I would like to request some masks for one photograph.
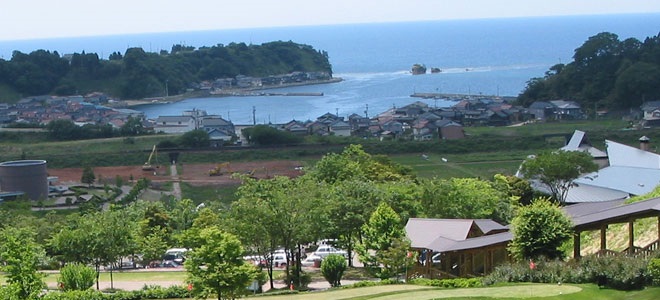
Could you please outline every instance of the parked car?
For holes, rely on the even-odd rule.
[[[301,262],[301,264],[302,266],[307,267],[316,267],[320,266],[320,262],[323,258],[319,256],[312,254],[308,256]]]
[[[348,258],[348,253],[345,251],[334,247],[329,245],[320,245],[313,254],[314,255],[322,258],[322,259],[326,257],[331,254],[336,254],[344,256],[346,258]]]
[[[272,265],[275,267],[282,267],[286,266],[287,263],[287,259],[285,254],[281,253],[275,253],[277,254],[273,254],[273,256]]]

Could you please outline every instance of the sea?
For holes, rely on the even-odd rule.
[[[264,28],[139,34],[13,41],[0,41],[0,59],[10,59],[14,50],[26,53],[39,49],[55,51],[62,55],[77,52],[96,53],[105,60],[114,51],[122,53],[129,47],[140,47],[149,52],[169,51],[174,44],[198,47],[235,43],[258,44],[274,41],[290,41],[313,46],[316,50],[328,52],[334,75],[344,80],[337,83],[284,88],[276,92],[322,93],[324,96],[273,96],[196,98],[165,104],[151,104],[134,107],[149,117],[180,115],[185,110],[198,109],[230,120],[237,125],[252,124],[285,123],[291,120],[313,120],[327,112],[346,117],[354,113],[372,117],[393,107],[400,107],[416,101],[426,102],[429,106],[442,107],[453,105],[453,101],[446,99],[424,99],[410,97],[414,93],[434,93],[503,96],[516,96],[522,92],[530,79],[543,76],[552,65],[571,62],[574,51],[590,37],[602,32],[616,33],[620,40],[635,38],[642,41],[647,37],[660,34],[660,13],[649,14],[635,14],[460,20]],[[412,64],[423,64],[429,68],[438,68],[443,72],[423,75],[411,75]]]

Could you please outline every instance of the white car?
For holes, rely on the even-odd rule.
[[[314,255],[322,258],[323,259],[329,255],[332,254],[336,254],[344,256],[346,258],[348,258],[348,253],[345,251],[334,247],[329,245],[320,245],[317,249],[313,254]]]
[[[314,254],[312,254],[308,256],[301,262],[301,265],[305,267],[309,267],[320,266],[320,265],[321,264],[317,265],[317,262],[320,262],[322,259],[323,258]]]
[[[277,253],[273,255],[272,265],[275,267],[282,267],[286,266],[287,262],[287,259],[285,254],[281,254]]]

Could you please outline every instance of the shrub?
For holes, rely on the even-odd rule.
[[[79,263],[72,263],[65,266],[60,269],[60,275],[58,279],[58,284],[60,288],[65,291],[76,290],[84,290],[88,289],[93,286],[96,278],[96,271],[92,268]]]
[[[83,291],[77,290],[71,290],[73,291],[59,292],[50,292],[45,294],[41,299],[44,300],[72,300],[76,299],[95,300],[107,300],[111,298],[99,291],[93,290],[87,290]]]
[[[535,270],[530,268],[527,262],[500,265],[490,274],[484,278],[484,284],[488,285],[501,282],[530,282],[553,283],[563,282],[568,283],[592,283],[620,290],[627,290],[640,289],[652,281],[651,276],[647,269],[648,262],[644,259],[622,256],[615,257],[585,257],[580,260],[567,263],[559,261],[537,261]]]
[[[305,290],[309,284],[312,280],[311,275],[306,272],[302,270],[300,270],[299,286],[294,287],[299,290]],[[288,272],[290,272],[288,278],[284,281],[288,284],[299,282],[298,281],[295,263]]]
[[[654,284],[659,285],[660,285],[660,258],[655,258],[650,260],[647,267],[649,276],[650,276],[653,281]]]
[[[389,285],[396,284],[400,284],[404,283],[396,279],[383,279],[385,280],[375,281],[365,280],[357,282],[351,285],[345,286],[342,287],[345,288],[355,288],[366,287],[374,286]]]
[[[408,283],[418,285],[431,286],[445,288],[465,288],[478,287],[482,286],[482,278],[465,278],[443,279],[435,279],[417,278],[408,281]]]
[[[322,262],[321,267],[321,272],[325,279],[329,282],[332,287],[337,287],[341,285],[340,281],[347,266],[345,258],[342,255],[332,254],[326,257]]]

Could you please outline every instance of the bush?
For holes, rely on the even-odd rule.
[[[76,290],[86,290],[93,286],[96,279],[96,271],[92,268],[82,264],[78,263],[72,263],[65,266],[60,269],[60,275],[58,279],[58,284],[60,288],[65,291]]]
[[[296,289],[301,290],[305,290],[309,284],[312,280],[311,275],[310,275],[302,270],[300,270],[300,276],[299,280],[300,284],[299,286],[295,286]],[[288,272],[290,272],[288,278],[286,278],[285,282],[289,285],[293,283],[294,284],[298,281],[295,263]]]
[[[400,284],[404,283],[396,279],[386,279],[379,281],[375,281],[365,280],[357,282],[351,285],[345,286],[342,287],[344,288],[354,288],[367,287],[374,286],[389,285],[396,284]]]
[[[654,284],[659,285],[660,285],[660,258],[655,258],[650,260],[647,267],[649,276],[650,276]]]
[[[571,283],[591,283],[620,290],[627,290],[640,289],[652,282],[651,275],[647,269],[648,261],[644,259],[624,256],[610,257],[597,257],[585,257],[580,260],[567,263],[560,261],[537,261],[535,269],[530,269],[529,264],[525,262],[501,265],[490,274],[484,278],[484,284],[488,285],[503,282],[527,282],[556,283],[560,282]]]
[[[329,282],[332,287],[337,287],[341,285],[340,281],[347,266],[344,256],[335,254],[331,254],[324,259],[321,264],[321,272],[325,279]]]
[[[77,291],[53,292],[47,293],[41,300],[77,300],[81,299],[90,300],[131,300],[154,299],[178,299],[191,298],[192,296],[185,286],[172,286],[165,288],[158,286],[145,286],[143,289],[134,291],[120,291],[115,293],[107,294],[94,290]]]
[[[59,292],[50,292],[45,294],[41,299],[44,300],[72,300],[76,299],[95,300],[106,300],[110,299],[108,295],[104,295],[102,292],[94,290],[87,290],[83,291],[77,290],[71,290],[73,291]]]
[[[466,288],[479,287],[483,286],[481,278],[465,278],[443,279],[435,279],[417,278],[407,281],[411,284],[429,286],[445,288]]]

